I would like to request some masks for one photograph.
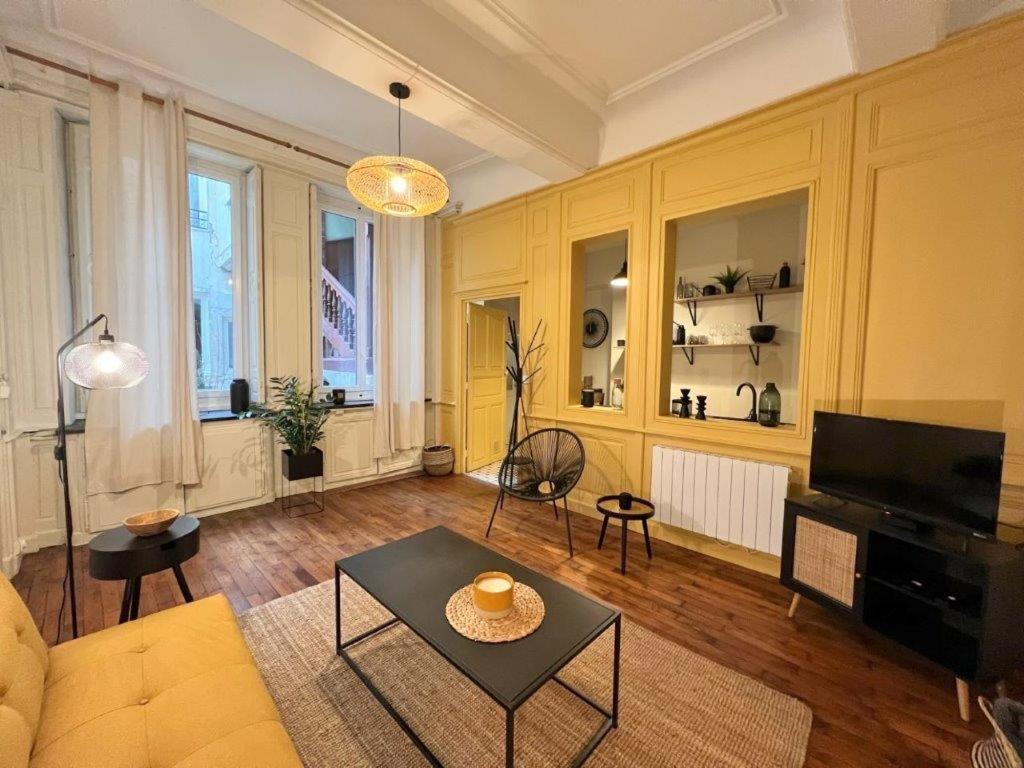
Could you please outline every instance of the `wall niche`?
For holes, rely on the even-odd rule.
[[[658,408],[661,415],[679,416],[683,389],[689,389],[691,417],[696,415],[698,395],[706,396],[706,415],[709,420],[745,421],[756,415],[756,401],[747,387],[737,395],[738,386],[749,382],[758,395],[772,382],[781,394],[781,426],[791,428],[797,417],[799,364],[803,316],[803,291],[807,242],[808,190],[801,189],[667,221],[665,269],[675,271],[665,285],[670,294],[666,299],[673,304],[670,347],[662,364],[670,368],[670,391]],[[731,289],[717,278],[730,270],[743,274]],[[752,326],[775,326],[771,330]],[[788,267],[788,281],[782,267]]]

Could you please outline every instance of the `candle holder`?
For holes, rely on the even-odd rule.
[[[514,579],[506,573],[493,571],[479,574],[473,581],[473,604],[478,614],[482,617],[488,619],[501,619],[508,615],[513,609]]]

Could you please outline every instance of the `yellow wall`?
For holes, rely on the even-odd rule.
[[[813,410],[826,409],[1003,430],[1007,433],[1004,482],[1024,486],[1024,56],[1024,13],[952,40],[935,52],[751,114],[554,186],[445,222],[442,268],[444,306],[441,438],[460,446],[464,301],[483,295],[522,294],[525,333],[543,319],[547,349],[531,397],[531,411],[538,423],[563,425],[582,435],[589,466],[573,502],[584,510],[597,494],[625,488],[648,493],[653,445],[672,445],[790,465],[795,488],[805,486]],[[659,404],[667,401],[672,269],[665,270],[665,252],[674,253],[669,222],[686,215],[805,187],[810,199],[798,408],[795,427],[770,431],[748,423],[682,421],[659,413]],[[570,375],[572,242],[622,228],[629,231],[629,276],[625,410],[581,409],[577,383]],[[1010,491],[1002,521],[1023,518],[1019,493]]]

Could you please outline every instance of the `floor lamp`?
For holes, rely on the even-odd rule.
[[[73,522],[70,497],[66,441],[67,436],[64,400],[64,376],[82,388],[103,390],[128,388],[136,385],[148,374],[149,366],[145,354],[133,344],[116,341],[109,331],[106,314],[99,314],[78,331],[59,348],[56,355],[57,373],[57,432],[54,456],[58,463],[58,472],[63,488],[66,535],[66,594],[70,599],[73,637],[78,637],[77,608],[72,544]],[[61,361],[65,351],[102,320],[105,325],[97,341],[84,343],[73,347]],[[58,639],[60,635],[62,621],[58,618]]]

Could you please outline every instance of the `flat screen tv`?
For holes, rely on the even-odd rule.
[[[809,483],[811,488],[826,494],[880,508],[894,516],[904,516],[920,522],[990,535],[995,533],[999,504],[1005,434],[997,432],[820,412],[815,412]]]

